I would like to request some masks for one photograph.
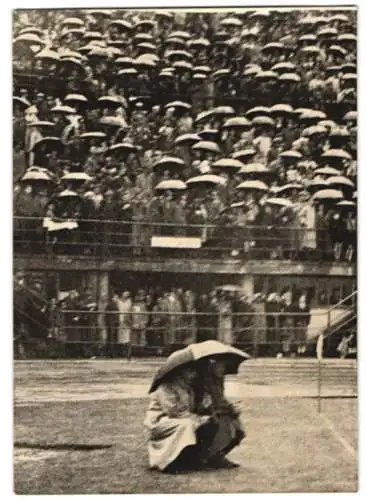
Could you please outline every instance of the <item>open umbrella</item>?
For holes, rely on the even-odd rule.
[[[211,114],[214,116],[218,116],[222,117],[235,115],[235,111],[233,107],[229,106],[219,106],[215,108],[214,107],[211,111]]]
[[[303,53],[315,55],[315,54],[319,54],[321,51],[321,50],[318,46],[312,45],[310,46],[306,46],[301,48],[300,51]]]
[[[46,152],[57,151],[62,152],[64,149],[64,145],[61,139],[57,137],[44,137],[33,145],[32,151],[36,152],[42,149]]]
[[[270,111],[271,115],[276,116],[287,116],[292,115],[294,114],[294,110],[292,106],[288,104],[276,104],[270,108]]]
[[[98,107],[109,109],[118,109],[118,108],[123,106],[124,104],[122,100],[119,96],[103,96],[98,99]]]
[[[280,73],[290,73],[294,71],[295,70],[295,66],[293,63],[289,62],[279,62],[272,66],[271,70]]]
[[[303,130],[302,135],[304,137],[309,137],[322,134],[327,133],[327,128],[323,126],[318,125],[314,125],[306,128]]]
[[[181,158],[172,156],[164,156],[156,162],[154,163],[152,168],[155,170],[158,169],[168,169],[172,168],[177,169],[175,168],[183,169],[185,165],[185,163]]]
[[[111,153],[124,153],[128,154],[137,151],[136,146],[129,142],[125,141],[125,142],[114,144],[107,150]]]
[[[338,43],[357,43],[357,37],[355,34],[351,33],[344,33],[340,35],[337,38]]]
[[[229,17],[220,21],[219,24],[220,26],[231,27],[241,27],[243,23],[242,22],[240,19],[233,17]]]
[[[267,116],[255,116],[252,121],[253,125],[262,126],[264,125],[269,126],[275,126],[275,123],[273,119]]]
[[[234,170],[239,170],[244,166],[242,162],[238,160],[230,158],[222,158],[212,164],[212,168],[216,168],[226,170],[231,170],[236,171]]]
[[[252,174],[258,175],[269,174],[270,170],[264,165],[260,163],[250,163],[246,165],[243,165],[238,173],[240,175],[254,175]]]
[[[301,114],[300,116],[300,120],[304,121],[311,120],[317,121],[326,119],[326,115],[324,112],[316,110],[309,109]]]
[[[229,292],[242,292],[242,288],[239,286],[230,284],[226,284],[224,285],[220,285],[215,288],[217,290],[219,290]],[[238,203],[234,204],[237,205],[238,205]],[[240,204],[242,203],[241,201]]]
[[[231,155],[233,159],[241,160],[244,161],[249,159],[255,156],[256,154],[256,150],[252,148],[247,148],[249,149],[240,150],[235,152]]]
[[[248,190],[268,191],[268,187],[264,182],[257,180],[246,180],[238,185],[236,189],[247,190]]]
[[[126,68],[118,71],[118,76],[135,75],[139,74],[138,73],[138,71],[134,68]]]
[[[340,160],[351,160],[352,158],[350,154],[346,151],[341,149],[330,149],[323,154],[322,153],[321,158],[325,160],[333,160],[331,159]]]
[[[186,133],[188,134],[183,134],[179,136],[175,139],[174,144],[179,145],[194,143],[199,142],[201,139],[199,135],[198,134]]]
[[[76,109],[70,106],[62,105],[57,105],[59,106],[55,106],[49,110],[53,113],[68,115],[76,114]]]
[[[287,150],[280,153],[279,157],[290,160],[298,161],[302,158],[302,154],[298,151],[292,150]]]
[[[208,74],[212,71],[210,67],[205,65],[201,65],[203,66],[196,66],[194,67],[194,71],[198,73]]]
[[[226,120],[222,127],[224,129],[245,129],[250,128],[251,124],[251,123],[247,118],[243,117],[233,117]]]
[[[103,132],[96,131],[94,132],[86,132],[81,134],[80,137],[82,139],[104,139],[106,138],[106,134]]]
[[[142,43],[137,44],[137,48],[141,50],[142,51],[149,53],[155,53],[157,49],[156,45],[153,44],[149,42],[140,42]]]
[[[149,393],[154,392],[162,382],[173,373],[180,369],[187,364],[191,364],[208,357],[220,358],[227,361],[226,368],[226,373],[237,373],[240,363],[251,358],[248,354],[240,350],[233,347],[214,340],[210,340],[203,342],[189,345],[183,349],[178,350],[174,352],[167,358],[165,362],[157,371],[150,386]]]
[[[329,185],[338,186],[341,188],[345,187],[354,189],[355,185],[354,184],[351,180],[344,176],[338,175],[340,176],[332,176],[327,179],[327,181]]]
[[[75,17],[71,17],[64,19],[61,23],[61,25],[65,26],[66,25],[82,26],[85,24],[83,20],[79,18]]]
[[[278,79],[279,79],[280,82],[284,82],[297,83],[301,81],[301,79],[299,75],[291,72],[292,73],[284,73],[280,75]]]
[[[346,113],[343,118],[344,121],[357,121],[358,117],[358,115],[357,111],[350,111]]]
[[[323,168],[316,169],[314,172],[314,174],[318,175],[331,176],[335,176],[340,175],[340,171],[334,168],[330,167],[321,167]]]
[[[46,60],[48,60],[52,62],[56,62],[60,60],[60,56],[57,52],[47,48],[45,48],[36,54],[35,59]]]
[[[343,199],[343,195],[341,191],[340,190],[330,189],[323,189],[325,190],[321,190],[314,194],[313,199],[316,200],[332,200],[339,201]]]
[[[24,110],[30,107],[31,105],[31,104],[26,98],[15,96],[13,96],[13,104],[19,106]]]
[[[215,142],[219,133],[219,131],[218,129],[208,128],[209,129],[204,129],[199,132],[198,133],[199,136],[201,141],[203,140],[208,141],[213,141]]]
[[[307,190],[310,192],[315,192],[315,191],[327,189],[329,187],[329,183],[325,180],[319,179],[313,179],[307,186]]]
[[[203,49],[201,48],[206,48],[210,46],[210,43],[208,39],[204,38],[197,38],[199,39],[194,39],[188,42],[188,46],[194,48]]]
[[[124,30],[128,31],[132,30],[133,27],[131,23],[126,20],[122,19],[115,19],[117,20],[113,20],[109,23],[109,27],[116,27],[120,30]]]
[[[13,44],[18,46],[21,45],[25,47],[29,47],[33,46],[42,47],[46,44],[45,43],[37,34],[33,33],[26,33],[24,34],[19,36],[13,40]]]
[[[177,61],[173,63],[173,68],[175,68],[177,70],[190,71],[193,69],[193,65],[189,62],[185,61]]]
[[[186,31],[180,30],[182,31],[175,31],[171,33],[170,34],[168,38],[179,38],[185,40],[189,40],[192,38],[192,34],[187,31]]]
[[[338,45],[331,45],[327,50],[327,52],[335,54],[341,56],[345,57],[347,54],[347,50],[342,47]]]
[[[57,195],[57,198],[67,199],[68,198],[80,198],[80,196],[77,192],[67,189],[65,189]]]
[[[71,172],[61,177],[61,181],[67,182],[72,181],[84,182],[92,180],[92,176],[91,178],[87,173],[83,172]]]
[[[317,39],[316,35],[312,34],[307,34],[300,36],[298,40],[300,41],[298,42],[304,42],[313,44],[316,43]]]
[[[105,116],[100,119],[100,124],[111,127],[126,128],[127,128],[127,124],[125,120],[123,118],[114,116]]]
[[[276,194],[283,194],[289,191],[295,191],[293,190],[300,191],[304,190],[304,186],[303,185],[295,183],[291,183],[286,185],[285,185],[278,188],[277,187]]]
[[[52,178],[44,172],[40,171],[27,171],[23,176],[21,179],[22,182],[35,182],[39,181],[48,182],[52,182]]]
[[[256,74],[256,78],[262,80],[273,80],[278,78],[278,74],[276,72],[268,70],[269,71],[261,71]]]
[[[345,200],[338,202],[337,205],[338,206],[342,208],[352,209],[356,209],[357,206],[355,202],[346,200]]]
[[[271,112],[271,108],[262,106],[258,106],[248,110],[245,114],[249,119],[251,119],[258,116],[269,116]]]
[[[83,95],[79,94],[69,94],[64,98],[65,103],[69,103],[72,105],[84,106],[88,103],[88,99]]]
[[[218,144],[212,141],[200,141],[193,145],[192,149],[195,150],[200,151],[204,151],[217,154],[221,153],[221,150]]]
[[[280,207],[292,208],[294,205],[290,200],[282,198],[276,197],[271,197],[273,198],[269,198],[266,200],[266,204],[267,204]]]
[[[204,175],[196,176],[191,178],[186,181],[187,187],[204,186],[209,186],[220,185],[224,186],[227,182],[225,178],[215,175],[210,174],[206,174]]]
[[[200,112],[195,119],[195,123],[203,123],[212,119],[212,110],[206,110],[201,112]]]
[[[172,108],[178,108],[184,110],[190,110],[192,107],[189,103],[181,101],[173,101],[163,106],[167,109]]]
[[[187,186],[183,181],[179,180],[175,180],[171,179],[173,180],[167,180],[161,181],[156,187],[155,185],[155,190],[165,190],[180,191],[184,190],[188,187]]]

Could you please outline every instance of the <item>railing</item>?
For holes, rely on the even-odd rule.
[[[331,326],[335,326],[337,329],[351,320],[357,318],[357,302],[358,292],[354,291],[339,302],[335,305],[329,308],[327,312],[327,324],[326,335],[327,337],[331,336],[333,331]],[[344,312],[339,316],[339,309],[344,306]],[[337,315],[334,319],[332,316],[332,313],[337,311]]]
[[[269,227],[248,225],[244,227],[240,226],[220,224],[180,224],[161,222],[144,222],[133,220],[125,221],[90,219],[47,221],[42,218],[14,217],[14,254],[69,255],[87,256],[98,259],[111,258],[117,259],[133,255],[161,255],[179,258],[185,257],[206,258],[274,259],[334,261],[333,245],[328,231],[287,226],[277,226]],[[348,242],[344,242],[344,257]],[[351,259],[355,260],[355,248]]]

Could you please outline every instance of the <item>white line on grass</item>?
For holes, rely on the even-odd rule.
[[[324,422],[327,426],[329,430],[333,433],[334,436],[352,458],[356,460],[357,458],[357,450],[351,445],[348,442],[336,429],[331,421],[322,413],[320,415]]]

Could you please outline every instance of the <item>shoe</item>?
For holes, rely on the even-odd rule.
[[[221,469],[232,469],[240,467],[240,465],[233,462],[224,457],[220,457],[209,460],[206,464],[207,469],[208,468]]]

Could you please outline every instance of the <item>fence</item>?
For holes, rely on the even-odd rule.
[[[73,255],[83,255],[98,259],[123,257],[134,255],[167,255],[174,258],[190,257],[215,259],[235,257],[249,259],[262,259],[319,260],[332,261],[334,257],[333,246],[329,231],[285,226],[266,227],[262,226],[247,226],[184,224],[141,222],[133,220],[123,221],[93,219],[63,220],[51,221],[47,219],[27,217],[14,217],[14,254]],[[355,260],[355,247],[348,255],[348,260]],[[345,231],[344,252],[348,246],[347,235]]]

